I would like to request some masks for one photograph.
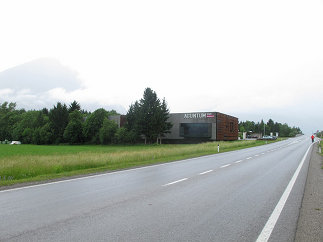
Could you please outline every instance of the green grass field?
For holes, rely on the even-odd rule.
[[[45,180],[64,177],[98,172],[118,170],[164,162],[168,162],[183,159],[217,153],[217,145],[220,144],[220,152],[224,152],[246,148],[265,144],[267,141],[258,141],[212,142],[199,144],[171,145],[144,145],[122,146],[115,145],[105,146],[73,146],[69,145],[49,146],[25,145],[0,145],[0,186],[10,185],[25,182]]]

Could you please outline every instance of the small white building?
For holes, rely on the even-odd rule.
[[[13,141],[9,144],[12,145],[20,145],[22,143],[19,141]]]

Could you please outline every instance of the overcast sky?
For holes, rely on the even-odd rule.
[[[125,112],[131,103],[141,98],[145,87],[151,87],[161,98],[165,97],[171,112],[218,111],[235,116],[242,120],[266,121],[271,117],[275,121],[297,126],[307,133],[323,128],[323,0],[287,1],[283,0],[273,1],[247,1],[236,0],[214,1],[166,0],[160,1],[146,0],[127,1],[35,0],[2,0],[0,4],[0,72],[19,65],[41,58],[53,58],[76,73],[81,85],[74,90],[67,90],[59,86],[46,94],[60,101],[69,102],[75,99],[84,107],[88,103],[97,103],[98,107],[103,106],[121,106],[119,111]],[[0,102],[4,101],[5,93],[9,94],[8,89],[0,91]]]

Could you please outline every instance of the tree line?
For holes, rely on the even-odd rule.
[[[143,137],[147,143],[153,142],[159,138],[163,137],[165,133],[169,132],[171,125],[167,120],[169,116],[169,111],[165,99],[161,101],[152,89],[146,88],[144,92],[143,98],[131,105],[126,116],[127,121],[125,127],[119,127],[117,123],[109,119],[108,117],[119,114],[114,110],[107,111],[101,107],[93,112],[82,110],[80,105],[76,100],[69,105],[59,102],[50,109],[44,108],[40,110],[32,110],[16,109],[16,103],[0,102],[0,140],[18,140],[26,144],[57,144],[61,143],[78,144],[85,144],[136,143]]]
[[[323,131],[317,131],[316,134],[317,137],[322,138],[323,136]]]
[[[275,135],[277,131],[281,137],[294,137],[298,134],[302,134],[301,128],[297,127],[291,127],[287,124],[286,123],[282,124],[282,123],[275,122],[271,119],[270,118],[266,124],[262,119],[261,122],[260,122],[255,123],[254,121],[249,121],[239,122],[239,131],[242,132],[257,133],[261,133],[264,135],[270,135],[271,132]]]

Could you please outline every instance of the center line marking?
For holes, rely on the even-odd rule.
[[[167,186],[177,183],[187,180],[189,178],[184,178],[173,182],[162,185],[163,186]]]
[[[256,154],[255,157],[258,157],[260,155]]]
[[[199,174],[199,175],[203,175],[211,172],[214,170],[210,170],[200,173]]]
[[[226,164],[228,165],[224,165],[219,168],[224,168],[230,166],[232,164]]]
[[[245,159],[247,159],[248,160],[253,158],[251,157],[249,157]]]
[[[234,163],[239,163],[243,161],[241,160],[237,160],[239,161],[235,161]]]

